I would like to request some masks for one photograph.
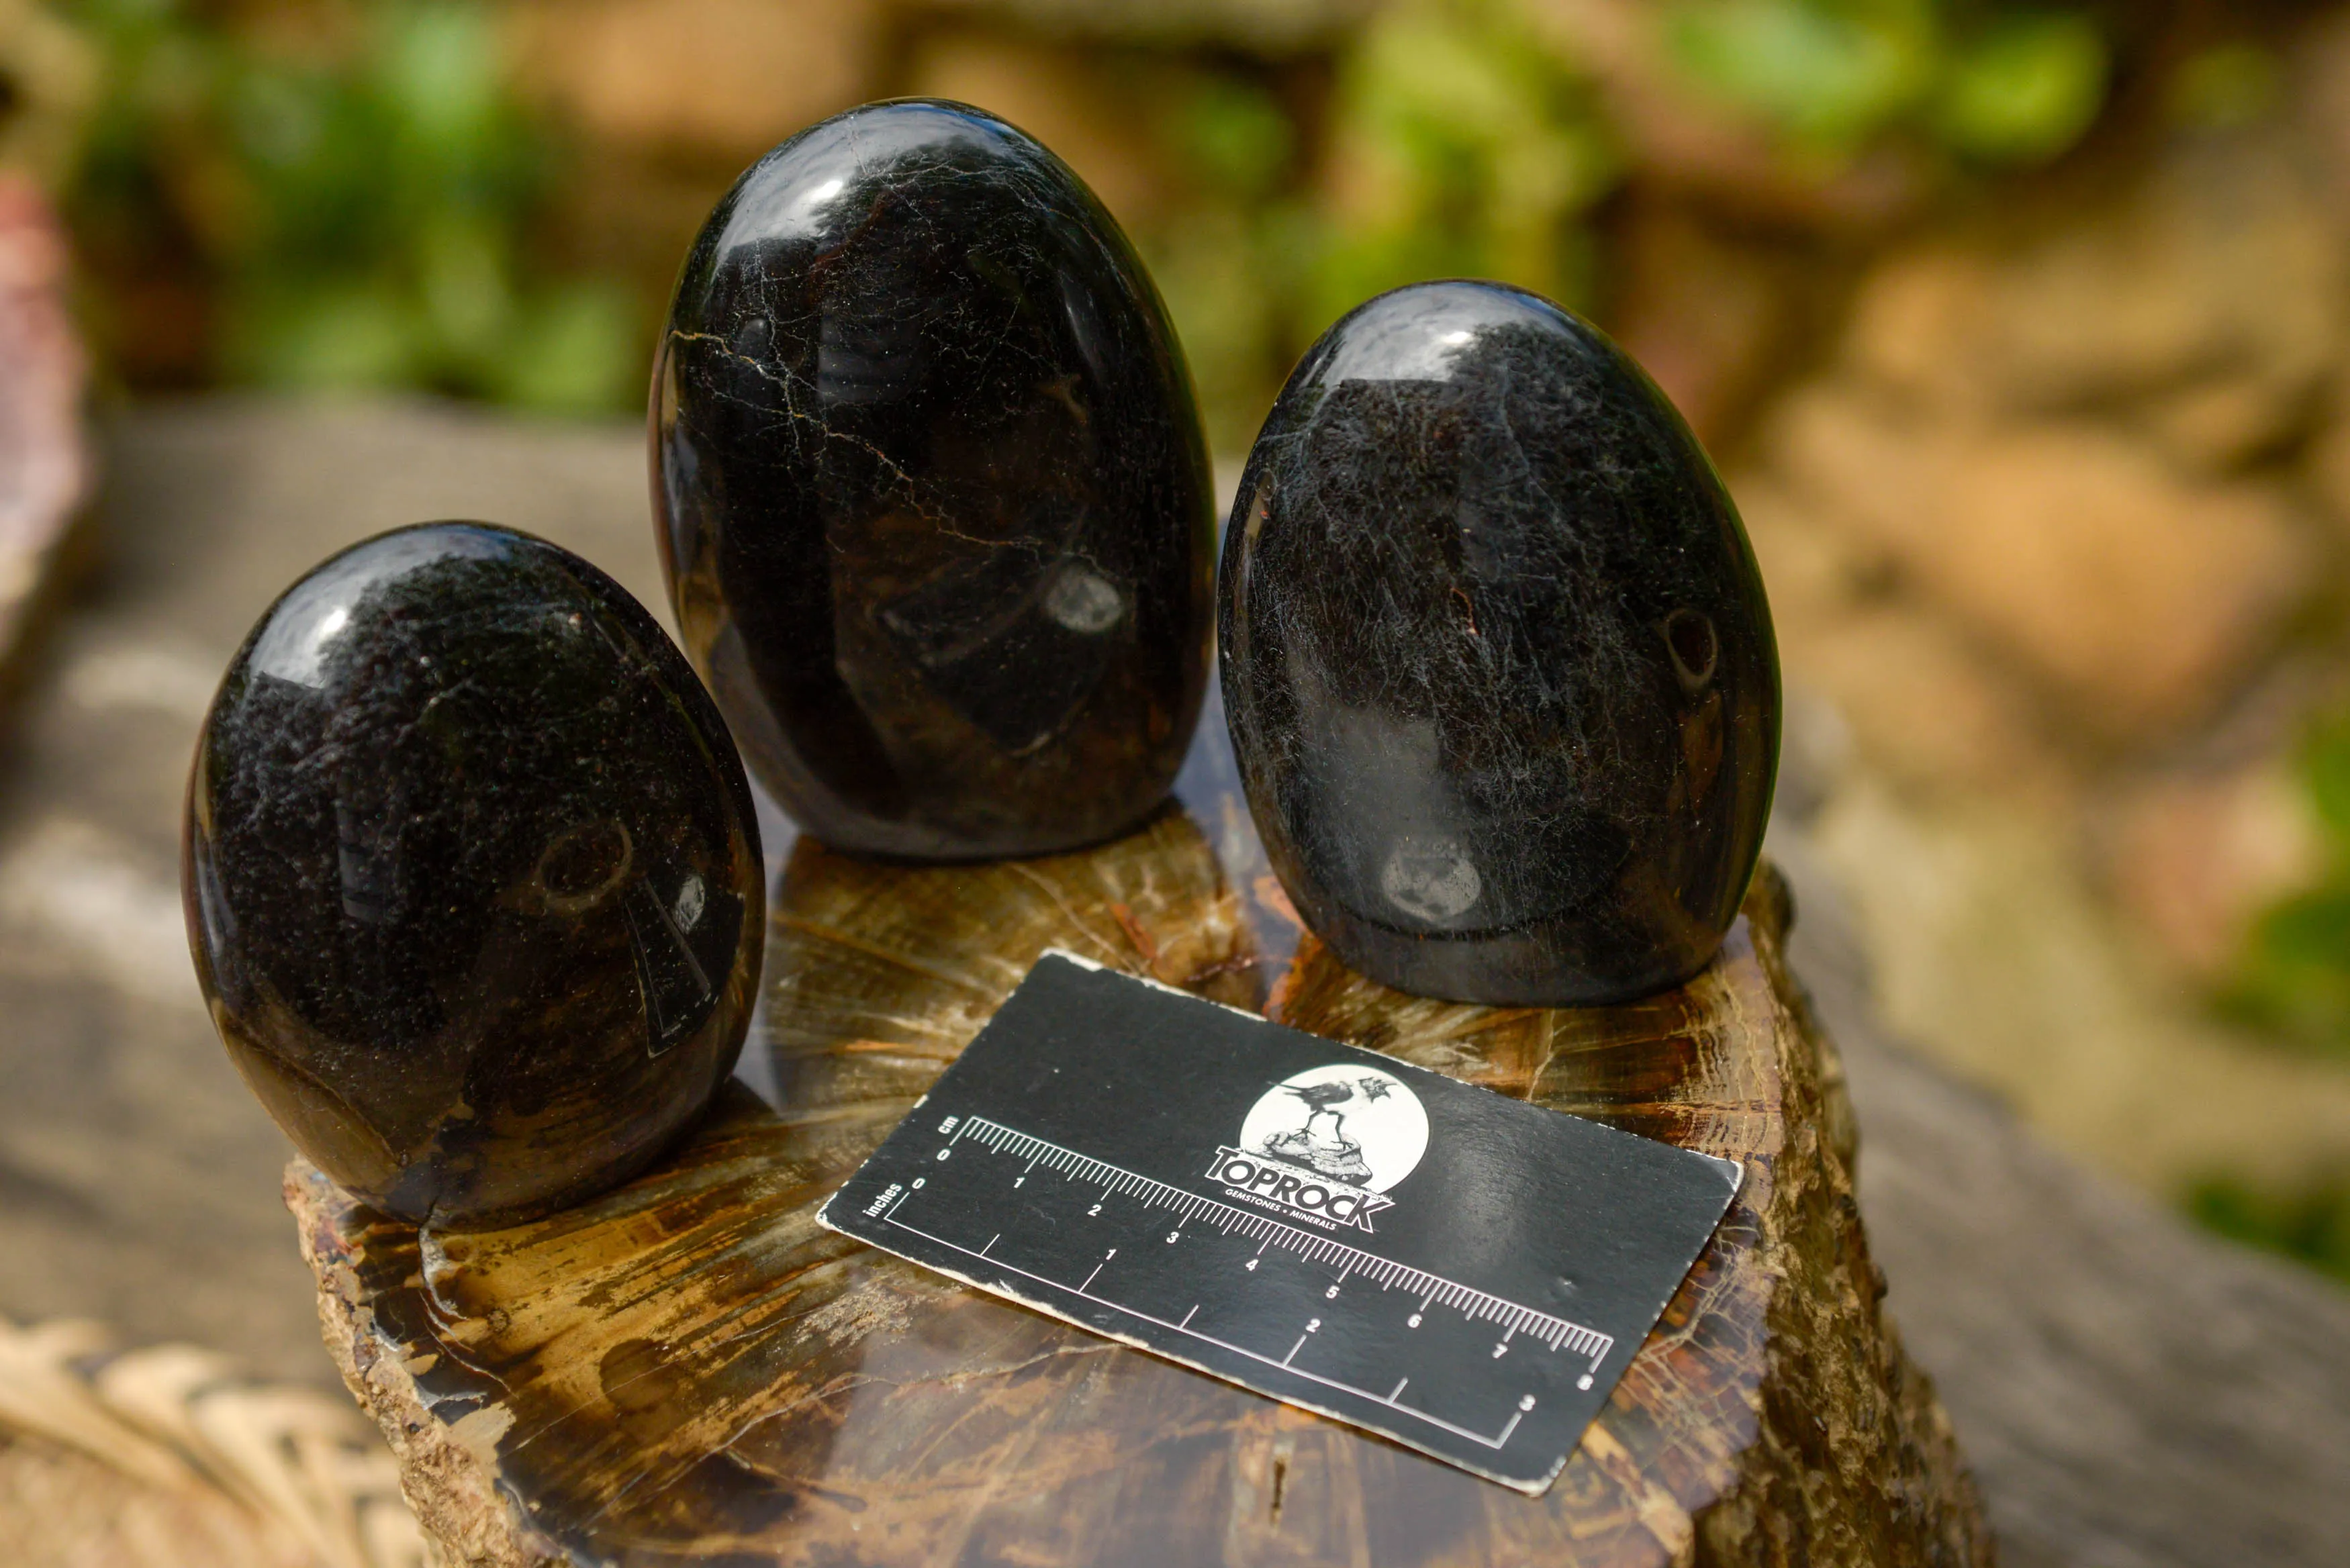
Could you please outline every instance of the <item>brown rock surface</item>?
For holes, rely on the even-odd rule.
[[[2350,523],[2350,410],[2335,385],[2350,299],[2350,233],[2330,210],[2306,127],[2257,120],[2168,130],[2143,171],[2069,197],[2056,184],[1955,232],[1897,247],[1862,277],[1835,359],[1766,414],[1742,493],[1762,497],[1757,534],[1790,672],[1842,705],[1866,753],[1901,781],[1997,793],[2038,777],[2066,785],[2040,794],[2043,809],[2067,796],[2095,815],[2105,767],[2182,745],[2239,698],[2325,598],[2324,576],[2342,555],[2311,516],[2310,495]],[[2178,940],[2208,948],[2177,896],[2143,889]],[[2182,868],[2179,834],[2163,829],[2165,877]],[[2285,468],[2314,429],[2320,434],[2303,479]]]
[[[509,12],[525,86],[546,96],[598,137],[623,143],[744,163],[813,120],[853,106],[874,92],[886,14],[862,0],[518,0]]]
[[[2019,414],[2101,407],[2147,425],[2172,457],[2220,468],[2265,451],[2295,432],[2343,349],[2345,280],[2341,234],[2289,146],[2247,134],[2187,140],[2145,182],[2101,207],[2067,211],[2022,244],[1944,242],[1893,257],[1867,279],[1856,301],[1846,357],[1862,375],[1920,401],[1939,418],[1989,410]]]
[[[1782,642],[1783,656],[1810,686],[1834,702],[1856,731],[1866,756],[1906,784],[1930,791],[1993,787],[2025,796],[2058,793],[2068,781],[2060,763],[2053,759],[2032,707],[2013,682],[2002,679],[1998,667],[1942,620],[1913,608],[1879,604],[1792,631]]]
[[[2309,152],[2310,165],[2337,221],[2350,212],[2350,11],[2335,6],[2302,29],[2284,62],[2287,89],[2287,119]]]
[[[1908,785],[1933,790],[1994,787],[2040,794],[2062,784],[2064,771],[2043,733],[2029,686],[1950,621],[1896,591],[1896,566],[1887,553],[1819,520],[1818,513],[1766,475],[1754,475],[1737,483],[1741,507],[1769,593],[1783,660],[1807,689],[1835,705],[1868,761]]]
[[[1761,394],[1796,324],[1791,300],[1799,284],[1788,261],[1751,240],[1728,239],[1679,203],[1649,202],[1636,210],[1621,234],[1616,265],[1625,285],[1608,317],[1609,331],[1660,386],[1704,441],[1717,445]]]
[[[2350,379],[2336,383],[2330,399],[2334,413],[2312,442],[2303,467],[2310,490],[2334,540],[2338,558],[2350,545]]]
[[[1905,416],[1886,399],[1853,383],[1829,383],[1800,393],[1779,411],[1770,448],[1799,497],[1891,561],[1921,597],[1952,615],[2066,697],[2085,727],[2111,738],[2136,738],[2173,729],[2204,714],[2266,648],[2309,587],[2314,553],[2284,493],[2269,484],[2191,479],[2176,472],[2145,442],[2100,423],[2050,421],[2014,426]]]
[[[2260,912],[2281,897],[2311,884],[2322,868],[2325,851],[2307,789],[2282,759],[2267,758],[2230,770],[2158,776],[2132,790],[2117,805],[2106,857],[2121,908],[2191,977],[2207,982],[2223,978]]]
[[[1877,997],[1886,1023],[1962,1077],[1991,1092],[2060,1146],[2087,1155],[2099,1169],[2169,1199],[2211,1172],[2278,1191],[2299,1189],[2340,1170],[2350,1149],[2350,1075],[2334,1062],[2277,1048],[2213,1018],[2176,961],[2164,959],[2123,922],[2087,863],[2077,827],[2064,816],[1989,793],[1928,801],[1861,776],[1828,796],[1806,837],[1847,898],[1874,964]]]

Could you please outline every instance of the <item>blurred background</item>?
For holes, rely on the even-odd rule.
[[[2330,5],[1918,0],[0,0],[0,166],[37,182],[70,237],[72,310],[109,400],[216,389],[439,394],[590,421],[633,412],[675,267],[702,216],[748,161],[806,123],[869,98],[923,93],[975,101],[1034,132],[1080,171],[1145,251],[1183,336],[1219,455],[1240,458],[1296,354],[1353,302],[1411,279],[1468,274],[1528,285],[1597,318],[1666,386],[1728,473],[1762,558],[1797,707],[1793,798],[1866,934],[1889,1020],[2070,1147],[2218,1226],[2350,1277],[2350,13]]]
[[[1779,840],[1835,888],[1871,967],[1885,1023],[2063,1147],[2204,1227],[2350,1281],[2350,5],[2168,0],[0,0],[0,352],[59,386],[86,371],[100,410],[270,407],[499,408],[536,431],[510,521],[527,524],[589,470],[640,484],[629,436],[673,272],[702,217],[745,164],[806,123],[869,98],[921,93],[977,102],[1037,135],[1088,180],[1149,260],[1186,346],[1226,483],[1297,353],[1354,302],[1411,279],[1470,274],[1528,285],[1596,318],[1648,367],[1700,432],[1740,502],[1765,571],[1793,701]],[[99,933],[177,919],[108,902],[106,861],[24,827],[0,859],[0,969],[30,970],[64,919]],[[185,412],[120,480],[152,501],[228,442],[367,441],[348,425],[224,425]],[[167,668],[66,659],[67,688],[97,703],[118,686],[199,714],[219,662]],[[0,563],[0,633],[39,618],[33,567]],[[50,1158],[27,1131],[0,1158],[0,1196]],[[136,556],[137,506],[113,502],[99,548]],[[85,552],[67,540],[26,556],[60,582]],[[249,592],[217,611],[231,638],[261,607]],[[0,513],[28,529],[33,480]]]

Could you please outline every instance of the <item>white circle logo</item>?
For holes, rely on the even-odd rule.
[[[1333,1064],[1294,1075],[1259,1098],[1243,1121],[1239,1147],[1328,1179],[1378,1193],[1388,1190],[1410,1174],[1422,1158],[1430,1136],[1425,1108],[1409,1086],[1388,1072],[1351,1064]]]

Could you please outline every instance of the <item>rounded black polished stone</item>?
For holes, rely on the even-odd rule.
[[[442,523],[388,533],[336,556],[294,585],[263,618],[230,667],[205,722],[190,779],[182,888],[197,970],[216,1024],[245,1079],[304,1155],[362,1199],[409,1220],[469,1227],[525,1218],[584,1199],[640,1168],[698,1112],[733,1069],[754,1003],[764,936],[761,852],[747,780],[718,712],[682,657],[644,607],[597,568],[543,540],[480,524]]]
[[[1180,349],[1142,265],[1107,213],[1061,161],[1007,123],[962,104],[910,99],[862,108],[800,132],[748,171],[712,213],[683,267],[656,368],[650,420],[660,534],[683,639],[759,776],[801,826],[837,850],[913,858],[981,858],[1059,851],[1110,836],[1143,818],[1171,784],[1201,708],[1210,646],[1213,532],[1210,471]]]
[[[1223,692],[1245,790],[1273,864],[1305,922],[1357,970],[1407,992],[1474,1002],[1563,1005],[1626,999],[1683,981],[1709,961],[1735,914],[1759,851],[1774,780],[1781,705],[1775,649],[1762,585],[1735,509],[1695,438],[1653,382],[1596,330],[1536,296],[1498,285],[1448,281],[1398,289],[1358,307],[1323,337],[1293,374],[1254,447],[1227,532],[1219,599]]]

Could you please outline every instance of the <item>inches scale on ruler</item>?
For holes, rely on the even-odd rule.
[[[1516,1489],[1537,1493],[1555,1478],[1735,1192],[1735,1166],[1513,1100],[1056,955],[1048,955],[928,1096],[823,1210],[824,1224],[980,1287],[1267,1395],[1353,1423]]]

